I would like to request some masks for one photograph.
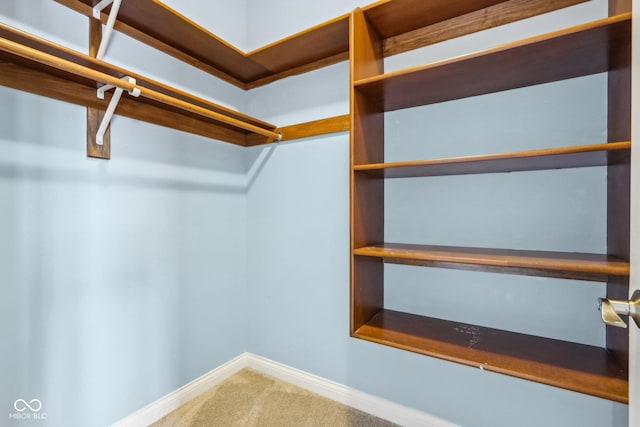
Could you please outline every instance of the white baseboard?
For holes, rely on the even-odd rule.
[[[249,368],[300,387],[327,398],[406,427],[455,427],[456,425],[440,418],[354,389],[320,377],[250,353],[244,353],[173,392],[123,419],[116,423],[111,427],[137,427],[146,426],[158,420],[200,394],[210,389],[244,368]]]
[[[115,423],[111,427],[136,427],[147,426],[157,421],[177,408],[201,394],[209,390],[233,375],[242,369],[248,367],[248,353],[244,353],[174,391]]]
[[[456,425],[440,418],[396,403],[379,397],[368,394],[346,386],[323,378],[253,354],[248,354],[249,367],[255,370],[308,390],[322,396],[378,417],[406,427],[455,427]]]

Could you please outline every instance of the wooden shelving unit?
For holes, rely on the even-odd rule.
[[[153,0],[126,0],[120,7],[115,28],[128,35],[244,89],[254,88],[282,78],[330,65],[348,59],[349,43],[349,15],[344,15],[248,53],[245,53],[161,2]],[[55,0],[58,2],[88,16],[92,16],[92,8],[99,0]],[[110,8],[106,8],[101,19],[105,22]]]
[[[388,310],[384,305],[384,264],[391,263],[607,282],[607,298],[627,299],[629,267],[630,75],[631,14],[629,2],[612,2],[609,18],[450,59],[385,74],[383,57],[434,42],[509,22],[516,16],[531,16],[544,7],[558,9],[578,2],[489,1],[462,2],[395,0],[383,1],[354,12],[351,31],[351,333],[354,337],[620,402],[628,400],[627,379],[628,348],[625,331],[607,327],[606,349]],[[438,246],[386,241],[384,233],[385,179],[575,168],[605,165],[608,169],[608,200],[607,251],[603,254],[572,253]],[[384,157],[384,112],[525,87],[604,72],[609,76],[608,136],[602,144],[434,159],[420,159],[386,163]],[[493,16],[489,24],[480,17]]]
[[[115,113],[128,117],[244,146],[248,145],[248,135],[258,134],[262,143],[276,138],[276,126],[136,74],[0,23],[0,84],[17,89],[77,104],[105,110],[110,98],[109,93],[104,100],[96,98],[97,84],[116,84],[129,90],[132,86],[120,80],[124,75],[134,77],[137,81],[135,86],[141,90],[141,97],[123,96]]]

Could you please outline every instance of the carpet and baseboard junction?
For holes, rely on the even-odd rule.
[[[117,422],[112,427],[139,427],[143,426],[162,427],[236,426],[247,427],[295,426],[368,427],[418,426],[423,427],[455,427],[455,425],[437,417],[348,387],[250,353],[244,353],[210,372]]]
[[[397,425],[310,392],[301,388],[265,375],[249,369],[245,368],[217,386],[183,405],[151,426],[156,427],[263,426],[304,426],[313,427],[317,426],[348,427],[393,427]]]

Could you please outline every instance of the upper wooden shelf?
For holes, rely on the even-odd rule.
[[[22,90],[69,102],[105,110],[111,96],[108,91],[103,101],[96,97],[96,88],[101,84],[113,84],[127,90],[138,88],[141,93],[139,97],[123,96],[116,110],[117,114],[244,146],[248,145],[248,135],[259,134],[264,142],[276,138],[276,126],[257,119],[115,66],[0,23],[0,84]],[[120,81],[123,76],[130,76],[136,79],[136,85]],[[139,108],[143,103],[145,108]]]
[[[468,1],[432,0],[428,1],[412,0],[383,0],[362,9],[367,21],[375,30],[382,40],[383,45],[382,54],[386,57],[425,46],[528,18],[587,1],[588,0],[482,0]]]
[[[631,14],[628,13],[486,50],[422,66],[362,79],[355,82],[356,90],[368,97],[371,103],[384,111],[390,111],[524,87],[599,73],[625,66],[619,59],[629,56],[622,54],[630,49]]]
[[[349,43],[349,15],[344,15],[251,52],[245,53],[157,0],[127,0],[122,2],[115,25],[116,29],[130,36],[244,89],[248,89],[269,83],[275,80],[322,67],[348,59]],[[58,2],[88,16],[92,16],[92,8],[100,0],[55,0]],[[106,8],[102,16],[105,23],[110,8]]]
[[[385,243],[378,245],[354,248],[353,255],[383,258],[385,262],[446,268],[480,270],[507,273],[598,281],[606,281],[609,275],[629,276],[629,262],[611,256],[598,254],[484,248]]]
[[[621,368],[606,349],[598,347],[455,322],[389,310],[380,310],[376,315],[354,332],[355,337],[491,371],[624,403],[628,403],[628,386],[626,370]]]
[[[361,8],[370,23],[374,26],[381,38],[385,39],[461,16],[505,2],[505,0],[481,0],[467,1],[433,0],[428,1],[420,0],[407,0],[401,1],[383,0]]]
[[[374,176],[386,178],[398,178],[488,173],[541,170],[610,165],[618,162],[630,156],[631,141],[615,143],[533,150],[517,152],[424,160],[358,165],[354,165],[354,170]]]

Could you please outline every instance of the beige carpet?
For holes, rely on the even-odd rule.
[[[264,375],[248,369],[244,369],[212,389],[188,402],[152,425],[156,427],[262,426],[267,427],[277,426],[308,427],[324,426],[329,427],[389,427],[397,425],[312,393],[306,390]]]

